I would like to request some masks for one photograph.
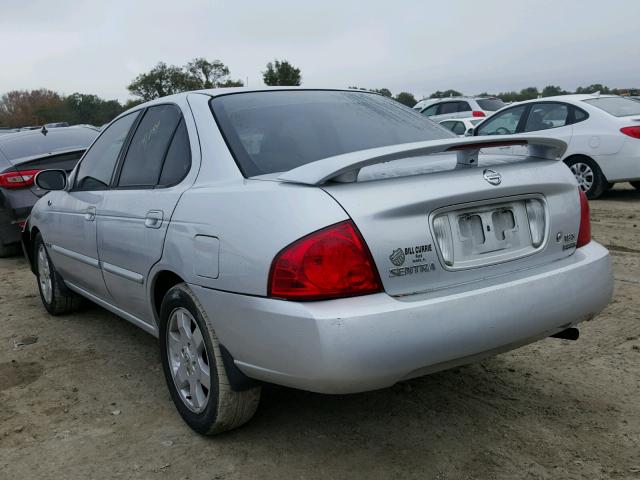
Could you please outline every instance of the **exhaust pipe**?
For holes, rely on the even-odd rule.
[[[579,330],[576,328],[567,328],[567,329],[560,331],[553,335],[551,335],[552,338],[556,338],[576,341],[579,337]]]

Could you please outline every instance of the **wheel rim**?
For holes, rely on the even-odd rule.
[[[47,254],[43,243],[39,245],[37,259],[38,257],[38,279],[41,292],[47,304],[51,303],[52,297],[52,285],[51,270]]]
[[[578,162],[573,164],[570,168],[576,179],[579,185],[580,189],[584,192],[589,191],[592,187],[594,182],[595,176],[593,171],[591,167],[584,163]]]
[[[210,393],[210,371],[207,350],[201,331],[192,315],[186,308],[178,307],[171,313],[167,330],[167,353],[173,381],[183,403],[192,411],[196,413],[202,412],[208,404]]]

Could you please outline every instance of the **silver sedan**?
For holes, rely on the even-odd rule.
[[[289,89],[223,89],[186,93],[155,100],[123,113],[104,129],[71,174],[51,169],[37,174],[36,184],[50,192],[37,202],[23,233],[24,250],[33,268],[44,307],[54,316],[78,309],[87,298],[158,337],[165,379],[179,413],[194,430],[209,435],[240,426],[255,414],[263,382],[326,393],[352,393],[388,387],[394,383],[486,357],[553,335],[575,339],[577,323],[591,319],[607,305],[613,288],[608,251],[590,238],[588,205],[569,169],[559,160],[567,146],[560,140],[528,136],[459,138],[394,100],[363,91]],[[525,158],[479,155],[481,149],[509,144],[529,148]]]

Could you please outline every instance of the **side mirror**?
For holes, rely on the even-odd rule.
[[[67,175],[64,170],[54,169],[49,170],[45,170],[38,173],[35,177],[35,184],[40,188],[44,190],[65,190],[67,183]]]
[[[475,136],[474,135],[474,128],[469,128],[465,133],[465,137]]]

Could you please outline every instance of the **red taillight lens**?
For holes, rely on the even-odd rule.
[[[581,213],[580,220],[580,224],[578,236],[577,241],[577,248],[581,247],[587,244],[591,241],[590,222],[590,213],[588,200],[585,193],[581,190],[579,190],[580,202]]]
[[[0,187],[9,188],[20,188],[27,187],[33,185],[35,175],[41,170],[24,170],[20,171],[7,172],[0,174]]]
[[[630,126],[628,127],[624,127],[620,129],[621,133],[637,139],[640,139],[640,126]]]
[[[272,264],[269,278],[268,293],[271,297],[295,300],[316,300],[354,296],[382,291],[381,282],[370,253],[364,241],[352,221],[347,220],[315,232],[298,240],[287,247],[276,256]]]
[[[482,111],[472,111],[472,117],[484,117],[487,115]]]

